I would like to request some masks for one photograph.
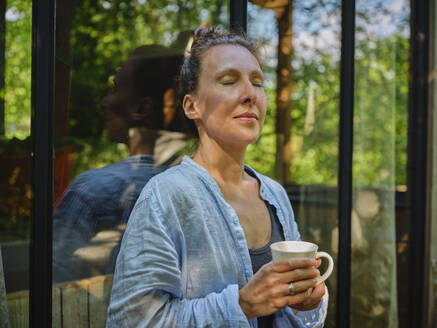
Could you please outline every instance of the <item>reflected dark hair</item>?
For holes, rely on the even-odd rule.
[[[197,29],[194,33],[193,42],[189,54],[185,59],[181,68],[178,83],[178,95],[180,107],[182,108],[182,102],[185,95],[188,94],[193,93],[197,90],[201,68],[201,61],[203,56],[207,50],[215,46],[222,45],[237,45],[246,48],[257,60],[261,64],[258,55],[258,47],[255,42],[242,33],[229,32],[222,28],[217,26],[210,27],[202,27]],[[198,137],[197,127],[195,125],[194,121],[187,118],[184,118],[188,121],[187,124],[188,128],[191,135]]]
[[[134,67],[131,72],[132,89],[138,97],[146,97],[148,101],[148,105],[147,116],[144,121],[140,125],[150,129],[159,130],[164,128],[164,118],[163,109],[164,103],[163,99],[165,91],[170,88],[174,88],[178,68],[182,60],[182,56],[175,56],[171,57],[167,57],[147,59],[136,58],[132,60]]]

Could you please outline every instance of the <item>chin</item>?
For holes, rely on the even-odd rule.
[[[249,144],[253,144],[254,143],[258,140],[259,136],[260,135],[255,135],[257,136],[253,136],[239,137],[241,138],[236,137],[233,139],[233,143],[236,143],[240,145],[245,146],[247,147]]]

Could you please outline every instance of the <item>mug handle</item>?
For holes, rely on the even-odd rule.
[[[328,268],[324,274],[320,277],[318,279],[317,284],[319,284],[325,281],[331,274],[333,270],[334,265],[332,257],[329,254],[325,252],[317,252],[316,257],[316,258],[323,257],[327,259],[329,263]]]

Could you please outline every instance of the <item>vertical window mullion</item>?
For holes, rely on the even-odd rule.
[[[420,327],[424,326],[424,319],[426,315],[426,306],[425,302],[427,289],[425,283],[425,275],[427,271],[425,256],[427,237],[427,207],[428,195],[427,191],[428,185],[427,179],[428,123],[428,84],[429,54],[429,0],[423,1],[411,1],[411,40],[410,47],[411,51],[410,64],[410,70],[412,78],[410,83],[408,135],[408,171],[407,175],[408,197],[408,202],[410,206],[410,233],[409,244],[410,248],[409,259],[409,282],[408,286],[409,296],[409,314],[410,322],[409,326]]]
[[[245,32],[247,31],[247,8],[248,4],[247,0],[230,0],[230,29],[236,31],[241,31],[241,30]]]
[[[340,91],[339,149],[338,195],[338,218],[339,238],[338,249],[337,304],[336,327],[342,328],[350,326],[350,299],[351,277],[351,221],[352,199],[353,129],[354,99],[354,67],[355,37],[355,0],[342,0],[342,25],[341,48]]]
[[[32,148],[32,232],[30,255],[30,283],[29,318],[30,327],[50,327],[51,323],[52,243],[52,210],[53,188],[53,122],[54,88],[55,0],[33,0],[32,5],[32,85],[31,106],[32,113],[31,130],[33,143]]]

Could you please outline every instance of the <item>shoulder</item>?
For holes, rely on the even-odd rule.
[[[198,177],[191,173],[186,171],[180,164],[167,170],[155,176],[146,184],[137,200],[130,218],[128,225],[135,226],[139,229],[154,229],[157,227],[164,229],[176,239],[179,232],[184,224],[191,217],[191,213],[200,211],[204,203],[200,200],[206,191],[203,187]]]
[[[86,184],[90,186],[95,186],[95,183],[101,183],[112,178],[118,174],[122,166],[121,162],[111,164],[100,168],[88,170],[81,173],[76,176],[71,185],[82,184]]]
[[[153,198],[163,202],[170,200],[187,199],[188,195],[192,195],[198,185],[196,182],[196,178],[185,171],[181,165],[177,165],[168,169],[163,172],[156,175],[150,179],[143,189],[138,200],[139,202],[148,199]]]

